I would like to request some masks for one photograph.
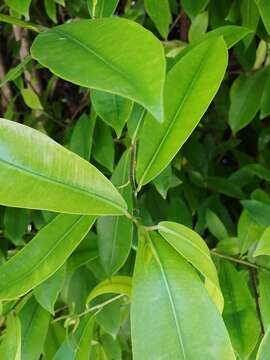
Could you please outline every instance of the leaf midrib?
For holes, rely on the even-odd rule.
[[[204,57],[201,60],[197,69],[193,76],[191,81],[188,86],[187,90],[184,95],[180,104],[175,113],[169,126],[166,131],[164,137],[163,135],[162,139],[148,164],[139,182],[139,185],[142,185],[145,178],[148,174],[150,168],[156,159],[156,158],[164,145],[165,141],[166,141],[169,134],[174,126],[177,119],[181,112],[181,111],[186,103],[186,101],[188,98],[198,77],[201,72],[203,65],[207,62],[207,58],[204,53]],[[162,124],[162,122],[160,126],[164,125]]]
[[[171,309],[176,329],[176,331],[180,346],[182,355],[183,355],[183,360],[187,360],[183,341],[182,336],[182,332],[181,327],[178,320],[176,310],[176,306],[174,302],[174,300],[170,287],[163,265],[157,250],[154,245],[153,241],[151,241],[152,249],[154,253],[155,258],[159,266],[162,276],[163,281],[165,286],[171,307]]]
[[[93,193],[92,191],[77,187],[71,184],[64,183],[64,182],[60,180],[55,178],[51,178],[41,173],[38,173],[27,168],[21,166],[17,164],[12,163],[0,158],[0,163],[1,163],[5,164],[3,165],[9,167],[14,168],[19,172],[21,171],[29,175],[29,174],[34,177],[41,179],[52,184],[61,186],[65,188],[72,189],[72,190],[85,195],[85,194],[96,199],[101,200],[108,203],[114,207],[118,209],[124,210],[124,208],[119,205],[120,204],[115,203],[109,199],[99,194]]]

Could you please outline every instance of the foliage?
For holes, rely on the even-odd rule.
[[[188,360],[267,360],[270,355],[270,169],[268,161],[270,153],[270,74],[268,45],[270,41],[270,6],[267,0],[0,0],[0,110],[0,304],[0,358],[4,360],[129,360],[183,359]]]

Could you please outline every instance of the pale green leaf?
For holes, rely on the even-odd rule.
[[[136,23],[122,18],[115,17],[92,20],[82,20],[61,25],[41,33],[35,40],[31,49],[31,55],[44,66],[48,67],[55,74],[78,85],[101,90],[127,97],[143,105],[159,120],[163,120],[163,86],[165,74],[165,60],[162,45],[151,33]],[[81,64],[78,72],[77,63]]]
[[[31,0],[5,0],[5,3],[9,6],[14,10],[20,14],[25,16],[27,19],[29,15],[29,9],[31,2]]]
[[[198,270],[200,271],[207,281],[207,288],[218,309],[222,312],[224,302],[222,294],[220,289],[219,282],[215,266],[211,258],[209,249],[203,239],[194,231],[183,225],[171,222],[160,222],[158,225],[158,231],[167,242],[179,253]]]
[[[139,146],[136,177],[140,187],[154,178],[167,166],[190,135],[207,109],[211,101],[216,93],[223,78],[227,63],[227,48],[222,38],[217,39],[204,42],[193,49],[176,64],[170,71],[167,78],[165,88],[165,121],[162,123],[156,123],[155,119],[149,114],[145,118]]]
[[[253,255],[254,257],[264,255],[270,255],[270,227],[267,227],[264,231],[260,239],[256,239],[259,240],[259,241],[255,251]]]
[[[48,278],[60,268],[76,247],[87,233],[95,220],[95,218],[89,216],[69,215],[61,214],[54,218],[48,225],[41,229],[35,237],[20,251],[8,261],[0,267],[0,299],[8,300],[17,298],[22,295],[26,294],[30,290]]]
[[[21,90],[21,93],[25,103],[29,108],[36,110],[42,110],[43,108],[40,102],[38,95],[30,88],[25,88]]]
[[[87,3],[90,14],[92,18],[108,17],[112,15],[116,9],[119,0],[87,0]]]
[[[144,2],[145,10],[156,26],[159,32],[162,36],[163,38],[167,38],[169,30],[169,26],[172,21],[172,19],[169,0],[158,0],[160,1],[152,0],[144,0]]]
[[[0,356],[1,360],[21,360],[21,326],[19,318],[13,313],[12,313],[8,315],[6,323],[6,331],[2,339],[2,340],[0,347]]]
[[[0,176],[6,180],[1,184],[0,197],[0,204],[16,207],[50,210],[60,212],[83,214],[104,214],[111,215],[124,213],[126,205],[120,194],[106,178],[96,168],[80,157],[61,146],[51,139],[38,131],[23,125],[0,118]]]
[[[132,282],[132,278],[131,278],[127,276],[114,276],[109,279],[105,280],[97,285],[90,293],[87,298],[86,304],[90,302],[95,298],[101,295],[106,294],[116,293],[117,294],[123,294],[129,297],[131,297]]]
[[[270,328],[268,328],[262,340],[261,341],[256,358],[256,360],[268,360],[270,357]]]
[[[145,264],[145,244],[140,241],[136,262],[133,283],[131,311],[131,329],[133,348],[133,360],[139,360],[168,359],[173,360],[190,359],[211,360],[231,360],[235,359],[228,335],[220,314],[210,299],[201,280],[194,269],[158,234],[151,233],[151,247],[154,255]]]

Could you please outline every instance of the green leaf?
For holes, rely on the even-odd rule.
[[[104,334],[101,338],[101,342],[108,359],[121,360],[122,360],[122,352],[121,347],[119,341],[108,334]]]
[[[191,19],[192,19],[200,13],[207,5],[209,1],[210,0],[183,0],[182,3],[183,7],[185,11]]]
[[[63,343],[55,355],[53,360],[84,360],[89,359],[91,346],[90,346],[93,334],[94,318],[90,313],[82,318],[78,327],[74,334],[75,335],[71,334]]]
[[[60,212],[86,214],[105,214],[109,215],[125,213],[126,204],[120,195],[110,182],[93,166],[87,162],[58,144],[45,135],[29,127],[0,118],[0,176],[6,180],[1,184],[0,197],[0,204],[16,207],[50,210]]]
[[[16,80],[21,74],[23,71],[26,65],[32,60],[30,55],[28,56],[26,56],[18,65],[13,68],[9,70],[3,79],[0,84],[0,88],[7,83],[7,82]]]
[[[0,356],[1,360],[21,360],[21,326],[19,318],[12,312],[12,313],[8,315],[6,323],[6,331],[2,339],[2,341],[0,347]]]
[[[170,8],[169,0],[158,0],[160,1],[152,0],[144,0],[144,2],[145,10],[156,26],[160,34],[161,34],[163,38],[167,38],[169,30],[169,26],[172,21],[172,18]]]
[[[98,243],[100,259],[107,276],[110,276],[119,270],[125,262],[129,254],[131,246],[133,230],[133,226],[131,220],[124,216],[122,217],[102,217],[97,220],[97,230],[99,241]],[[132,195],[131,186],[129,182],[131,153],[128,149],[122,156],[115,170],[111,180],[114,185],[119,188],[120,193],[128,204],[128,209],[131,214],[132,210]]]
[[[87,0],[87,3],[90,14],[92,18],[108,17],[112,15],[116,9],[119,0]]]
[[[254,37],[258,24],[260,18],[259,13],[257,7],[255,3],[256,0],[243,0],[245,1],[240,1],[240,7],[241,21],[242,25],[252,30],[253,30],[254,33],[246,37],[243,41],[246,49],[249,47]]]
[[[75,152],[77,154],[87,160],[90,160],[92,146],[94,129],[96,120],[96,115],[92,112],[90,116],[86,115],[85,113],[80,116],[73,129],[69,147],[71,151]]]
[[[89,230],[95,220],[94,217],[74,215],[69,215],[61,214],[54,218],[48,225],[41,229],[35,237],[20,251],[8,261],[0,267],[0,299],[5,300],[14,299],[25,294],[30,290],[53,275],[63,264],[83,238]]]
[[[253,74],[248,76],[242,75],[237,79],[233,86],[231,93],[231,104],[229,112],[229,124],[234,134],[246,126],[252,121],[259,109],[264,88],[266,77],[266,73],[264,69]]]
[[[65,270],[65,266],[63,265],[62,267],[58,269],[55,273],[46,280],[36,287],[34,289],[34,295],[39,304],[46,310],[51,313],[54,314],[54,306],[57,299],[58,295],[62,289],[64,283],[66,271]]]
[[[120,137],[124,126],[128,119],[130,115],[132,110],[133,104],[130,100],[117,95],[108,93],[101,91],[95,90],[91,90],[91,100],[96,112],[102,119],[105,122],[115,130],[118,138]]]
[[[212,210],[208,209],[206,211],[206,223],[209,230],[218,240],[221,240],[228,237],[229,236],[226,228],[218,216]]]
[[[241,199],[245,197],[240,187],[233,182],[228,179],[229,178],[224,178],[217,176],[210,176],[206,178],[207,186],[214,190],[216,192],[218,192],[227,196],[239,199]]]
[[[270,71],[268,67],[268,72],[267,77],[265,81],[265,84],[261,100],[260,118],[263,119],[269,115],[270,113]]]
[[[93,20],[82,20],[62,25],[43,32],[35,39],[31,49],[32,56],[44,66],[48,67],[52,72],[65,79],[79,85],[105,91],[127,97],[143,105],[159,120],[163,120],[163,86],[165,74],[165,63],[162,45],[150,32],[134,22],[121,18],[105,18]],[[78,61],[80,65],[79,72],[77,68]]]
[[[203,239],[194,231],[189,228],[177,223],[169,222],[160,222],[158,225],[158,231],[167,242],[202,274],[207,281],[206,286],[218,309],[222,312],[224,302],[222,294],[220,289],[219,282],[215,266],[211,258],[209,249]]]
[[[104,294],[110,294],[112,293],[123,294],[129,297],[131,297],[132,280],[133,279],[127,276],[114,276],[109,279],[105,280],[97,285],[90,293],[87,298],[86,302],[87,304],[97,297]]]
[[[270,204],[267,204],[261,201],[255,200],[245,200],[241,202],[244,208],[248,213],[251,219],[258,225],[262,227],[266,227],[270,226]]]
[[[39,359],[42,352],[48,329],[49,325],[50,317],[50,313],[44,310],[36,301],[32,296],[23,307],[19,314],[20,319],[21,323],[22,343],[21,354],[21,360],[35,360]]]
[[[198,41],[198,39],[202,38],[205,33],[206,33],[208,25],[208,13],[206,10],[205,12],[198,14],[193,20],[191,25],[189,29],[188,36],[190,42],[197,41]]]
[[[43,108],[40,102],[39,98],[35,92],[30,88],[25,88],[21,90],[21,93],[25,103],[29,108],[36,110],[43,110]]]
[[[265,330],[269,328],[270,328],[270,273],[267,271],[259,271],[259,288],[258,286],[259,291],[260,307],[261,316],[263,324]]]
[[[16,208],[6,208],[4,218],[4,230],[5,236],[11,240],[15,245],[20,245],[24,244],[22,238],[25,232],[30,221],[29,216],[29,210],[22,209]]]
[[[57,23],[57,9],[56,4],[54,0],[44,0],[44,4],[46,12],[49,18],[55,23]]]
[[[141,140],[139,145],[137,169],[136,175],[139,187],[147,183],[157,176],[169,163],[190,135],[207,109],[211,101],[216,93],[224,75],[227,64],[227,50],[224,42],[220,37],[218,39],[207,41],[199,45],[191,51],[176,64],[170,71],[167,78],[165,88],[165,122],[157,124],[154,118],[149,114],[146,115],[141,135]],[[210,70],[211,78],[209,75]]]
[[[233,346],[237,354],[240,359],[247,359],[255,347],[260,334],[260,327],[258,318],[256,312],[255,304],[246,282],[243,279],[239,272],[227,261],[222,261],[220,265],[220,271],[219,273],[222,292],[224,296],[225,304],[223,316],[227,329],[228,329]]]
[[[59,322],[55,322],[50,324],[45,342],[44,347],[44,353],[46,360],[53,360],[53,358],[55,354],[56,353],[63,342],[65,338],[65,332],[66,332],[64,328]]]
[[[114,141],[111,128],[106,125],[103,121],[100,120],[96,122],[93,143],[93,156],[96,161],[100,164],[106,168],[111,172],[113,171],[114,167],[115,150]]]
[[[267,227],[264,231],[259,241],[255,251],[253,255],[254,257],[262,255],[270,255],[270,227]]]
[[[131,310],[131,329],[133,348],[133,360],[147,360],[167,358],[171,360],[191,359],[210,360],[208,359],[231,360],[235,359],[228,335],[222,319],[215,306],[211,301],[205,289],[201,280],[194,269],[168,244],[157,233],[151,233],[147,241],[151,241],[152,257],[146,261],[146,245],[141,239],[137,255],[133,283]]]
[[[263,228],[258,226],[258,225],[253,222],[248,212],[244,211],[243,211],[239,219],[237,226],[238,239],[240,250],[240,254],[242,255],[249,250],[249,249],[252,245],[258,241],[262,234],[263,230]]]
[[[5,0],[5,3],[14,10],[20,14],[23,15],[27,18],[28,18],[29,14],[29,9],[31,2],[31,0]]]
[[[270,358],[270,328],[268,328],[260,344],[256,358],[256,360],[266,360]]]

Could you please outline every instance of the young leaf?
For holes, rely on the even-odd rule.
[[[190,263],[199,270],[206,279],[208,283],[207,286],[211,293],[213,300],[216,304],[218,309],[222,312],[224,303],[223,297],[220,289],[219,282],[215,266],[211,258],[209,250],[202,238],[194,231],[180,224],[169,222],[160,222],[158,225],[158,231],[167,242]],[[209,289],[209,283],[211,284]]]
[[[22,342],[21,345],[21,360],[34,360],[39,359],[42,352],[48,329],[49,325],[50,317],[50,313],[44,310],[36,301],[32,296],[26,303],[23,307],[19,314],[19,316],[21,323]]]
[[[110,276],[120,269],[129,255],[131,246],[133,227],[132,222],[127,217],[103,217],[98,219],[97,224],[97,231],[99,239],[98,245],[101,262],[107,275]],[[130,151],[126,151],[123,155],[119,162],[111,179],[112,183],[117,187],[119,187],[119,191],[127,203],[129,211],[130,213],[132,210],[132,196],[131,187],[129,182],[131,155]]]
[[[53,314],[54,314],[54,306],[57,299],[58,295],[62,289],[64,283],[66,271],[65,270],[65,265],[64,265],[56,271],[53,275],[36,287],[35,287],[33,292],[35,297],[38,302],[44,309]]]
[[[139,186],[139,188],[153,179],[166,167],[190,135],[198,123],[216,93],[224,75],[227,64],[227,50],[223,39],[219,38],[218,39],[207,41],[197,46],[178,62],[170,71],[167,78],[165,88],[165,121],[162,123],[156,123],[155,119],[149,114],[146,115],[141,135],[141,140],[139,145],[137,169],[136,175]],[[211,74],[209,77],[209,70]]]
[[[7,317],[6,328],[6,332],[2,340],[0,347],[0,356],[1,360],[21,360],[21,326],[19,318],[13,313],[12,313]]]
[[[105,294],[115,293],[119,294],[123,294],[129,297],[131,297],[132,282],[132,278],[131,278],[127,276],[113,276],[113,277],[98,284],[90,293],[87,298],[86,304],[87,302],[87,304],[92,301],[92,300],[98,296]]]
[[[145,10],[156,26],[159,32],[162,36],[163,38],[167,38],[169,30],[169,26],[172,20],[172,18],[170,8],[169,0],[158,0],[160,1],[152,0],[144,0],[144,2]]]
[[[246,283],[242,278],[238,271],[228,262],[222,261],[220,265],[220,271],[219,273],[222,292],[224,296],[225,303],[223,315],[225,323],[230,335],[233,346],[237,354],[240,359],[246,359],[253,350],[258,340],[260,332],[260,327],[256,312],[255,304],[248,287]]]
[[[0,267],[0,299],[5,300],[14,299],[25,294],[30,290],[47,279],[59,269],[63,264],[90,229],[96,218],[88,216],[70,215],[61,214],[54,218],[48,225],[41,229],[37,235],[18,253]]]
[[[43,108],[40,102],[38,95],[30,88],[25,88],[21,90],[21,92],[22,96],[25,103],[30,109],[37,110],[43,110]]]
[[[254,257],[262,255],[270,255],[270,227],[267,227],[259,240],[259,242],[253,255]]]
[[[151,232],[149,239],[153,253],[152,257],[146,259],[145,244],[140,240],[136,261],[132,295],[131,312],[131,325],[134,360],[142,359],[147,360],[167,358],[171,360],[191,359],[210,360],[208,359],[231,360],[235,359],[228,335],[222,319],[215,306],[211,301],[205,289],[201,280],[190,264],[184,259],[159,235]]]
[[[206,211],[206,223],[209,230],[218,240],[221,240],[226,238],[229,236],[226,228],[218,216],[212,210],[208,209]]]
[[[151,33],[139,25],[126,19],[116,17],[91,20],[82,20],[61,25],[41,33],[35,40],[31,49],[32,56],[44,66],[48,67],[52,72],[65,79],[81,86],[102,90],[129,98],[144,106],[159,120],[163,120],[163,86],[165,74],[165,63],[162,45]],[[79,72],[77,66],[78,61],[80,65]]]
[[[102,119],[105,122],[115,130],[118,138],[120,137],[124,126],[128,119],[132,110],[133,104],[130,100],[117,95],[104,92],[105,91],[91,90],[91,100],[96,112]]]
[[[263,230],[263,228],[254,223],[251,218],[247,211],[243,211],[240,217],[237,225],[237,229],[238,241],[240,249],[240,253],[241,255],[247,252],[251,246],[259,240],[262,234]]]
[[[253,222],[262,227],[266,227],[270,226],[270,204],[265,203],[261,201],[255,200],[245,200],[241,202],[245,210],[246,210]]]
[[[0,119],[0,177],[5,178],[0,191],[0,204],[16,207],[42,209],[60,212],[80,214],[105,214],[109,215],[116,214],[121,214],[125,212],[126,205],[122,197],[108,180],[93,166],[75,154],[69,151],[38,131],[23,125],[4,119]]]

